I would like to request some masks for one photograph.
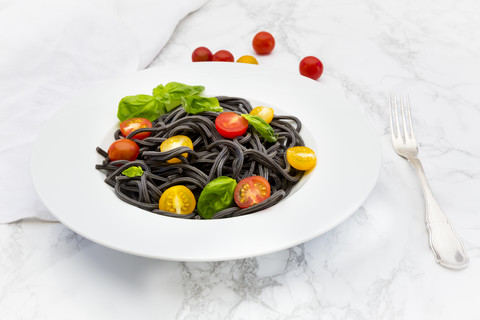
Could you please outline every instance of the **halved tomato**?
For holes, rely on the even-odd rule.
[[[250,115],[258,116],[259,117],[266,121],[264,122],[270,123],[273,119],[274,115],[274,111],[272,108],[261,106],[257,106],[259,107],[255,107],[250,113]]]
[[[108,156],[111,161],[124,160],[133,161],[138,157],[139,153],[139,146],[133,141],[129,139],[119,139],[111,144],[108,150]]]
[[[193,150],[193,144],[190,138],[186,136],[182,135],[178,135],[169,138],[161,143],[160,147],[160,151],[163,152],[171,150],[180,147],[184,146],[189,148]],[[169,163],[179,163],[182,161],[181,160],[177,158],[173,158],[167,161]],[[182,156],[186,158],[188,155],[188,153],[183,153]]]
[[[271,189],[269,182],[264,178],[260,176],[253,176],[241,180],[237,185],[234,192],[234,199],[237,205],[242,208],[246,208],[261,202],[270,197]]]
[[[245,118],[233,112],[223,112],[218,115],[215,121],[215,125],[217,130],[221,136],[230,139],[243,135],[247,131],[249,123]]]
[[[192,192],[186,187],[182,185],[178,185],[169,188],[163,193],[159,201],[159,210],[180,214],[188,214],[192,213],[196,205],[196,201],[194,196]]]
[[[152,128],[152,124],[148,119],[142,118],[132,118],[124,121],[120,123],[120,128],[122,135],[126,137],[131,133],[136,130],[143,128]],[[151,133],[149,132],[142,132],[133,136],[132,139],[135,139],[142,140],[151,135]]]
[[[290,147],[292,148],[287,149],[287,160],[290,165],[296,169],[301,170],[309,170],[316,166],[316,158],[315,154],[313,150],[307,147],[303,146]]]

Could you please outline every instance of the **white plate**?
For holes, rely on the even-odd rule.
[[[33,149],[31,166],[34,183],[40,197],[55,217],[72,230],[89,239],[110,248],[141,256],[178,261],[211,261],[243,258],[278,251],[307,241],[337,226],[359,208],[376,183],[381,163],[381,152],[375,132],[363,116],[360,109],[322,81],[317,82],[295,74],[289,74],[255,65],[232,63],[192,63],[190,64],[153,68],[105,83],[67,106],[44,127]],[[173,81],[206,86],[205,96],[223,95],[243,97],[253,101],[259,101],[300,117],[305,129],[302,133],[308,146],[315,150],[318,163],[295,193],[269,209],[246,216],[216,220],[186,220],[156,215],[127,204],[118,199],[110,187],[104,183],[104,174],[94,169],[98,159],[95,149],[99,144],[108,148],[112,128],[118,125],[116,114],[119,100],[126,95],[149,94],[154,87]]]

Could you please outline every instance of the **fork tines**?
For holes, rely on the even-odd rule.
[[[411,112],[409,96],[406,94],[404,95],[400,95],[400,99],[393,95],[389,95],[390,119],[390,126],[391,130],[392,138],[406,140],[407,138],[414,139],[413,126],[412,127]],[[401,110],[401,122],[399,118],[398,106],[397,101],[399,101]],[[399,129],[402,124],[403,132]],[[407,121],[408,123],[408,129],[407,126]],[[392,118],[395,117],[395,119]]]

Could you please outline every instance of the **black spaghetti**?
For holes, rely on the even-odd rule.
[[[260,176],[269,181],[271,188],[271,196],[264,201],[244,209],[234,206],[215,213],[213,219],[220,218],[234,217],[252,213],[273,206],[287,196],[303,175],[303,171],[292,168],[286,158],[286,150],[295,146],[303,146],[304,143],[299,133],[302,125],[297,117],[275,115],[270,124],[278,140],[274,143],[266,142],[259,133],[251,128],[242,136],[231,139],[225,139],[215,129],[215,120],[219,113],[215,112],[204,112],[197,114],[188,114],[181,106],[151,122],[153,127],[140,129],[124,137],[118,129],[114,135],[116,140],[123,138],[131,139],[139,145],[140,153],[135,161],[118,160],[110,162],[107,152],[98,147],[97,152],[104,157],[102,164],[97,164],[95,168],[106,173],[105,182],[112,187],[119,198],[132,205],[157,214],[180,218],[201,219],[196,209],[190,214],[182,215],[159,210],[159,200],[164,190],[177,185],[184,185],[194,193],[196,199],[208,183],[217,177],[226,176],[238,181],[251,176]],[[246,99],[222,96],[217,98],[223,110],[239,114],[247,114],[253,109]],[[160,151],[159,146],[166,139],[176,135],[186,135],[193,141],[193,150],[186,147],[181,147],[165,152]],[[132,166],[140,166],[144,173],[138,177],[128,177],[121,173]],[[150,136],[142,140],[132,139],[134,135],[141,132],[151,132]],[[180,163],[166,163],[173,158],[181,159]],[[187,153],[187,157],[182,156]]]

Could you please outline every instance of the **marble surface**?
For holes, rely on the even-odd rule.
[[[211,0],[181,21],[170,40],[150,66],[189,61],[192,50],[198,46],[207,46],[213,51],[227,48],[237,57],[253,53],[250,43],[255,32],[267,30],[276,37],[276,46],[272,55],[257,57],[260,64],[297,73],[298,63],[304,56],[314,55],[323,61],[326,70],[318,82],[338,86],[356,107],[360,108],[376,129],[383,153],[383,164],[377,185],[363,205],[347,221],[316,239],[286,250],[258,257],[232,261],[195,263],[169,262],[137,257],[114,251],[80,237],[60,224],[26,220],[0,226],[0,319],[354,319],[480,319],[480,313],[480,143],[480,71],[480,3],[474,0],[402,1],[363,0],[359,1],[239,1]],[[420,145],[420,155],[433,192],[463,241],[471,260],[470,266],[460,271],[448,270],[436,264],[429,248],[424,219],[424,205],[420,186],[413,170],[406,161],[395,154],[391,146],[385,94],[409,92],[413,107],[415,132]]]

